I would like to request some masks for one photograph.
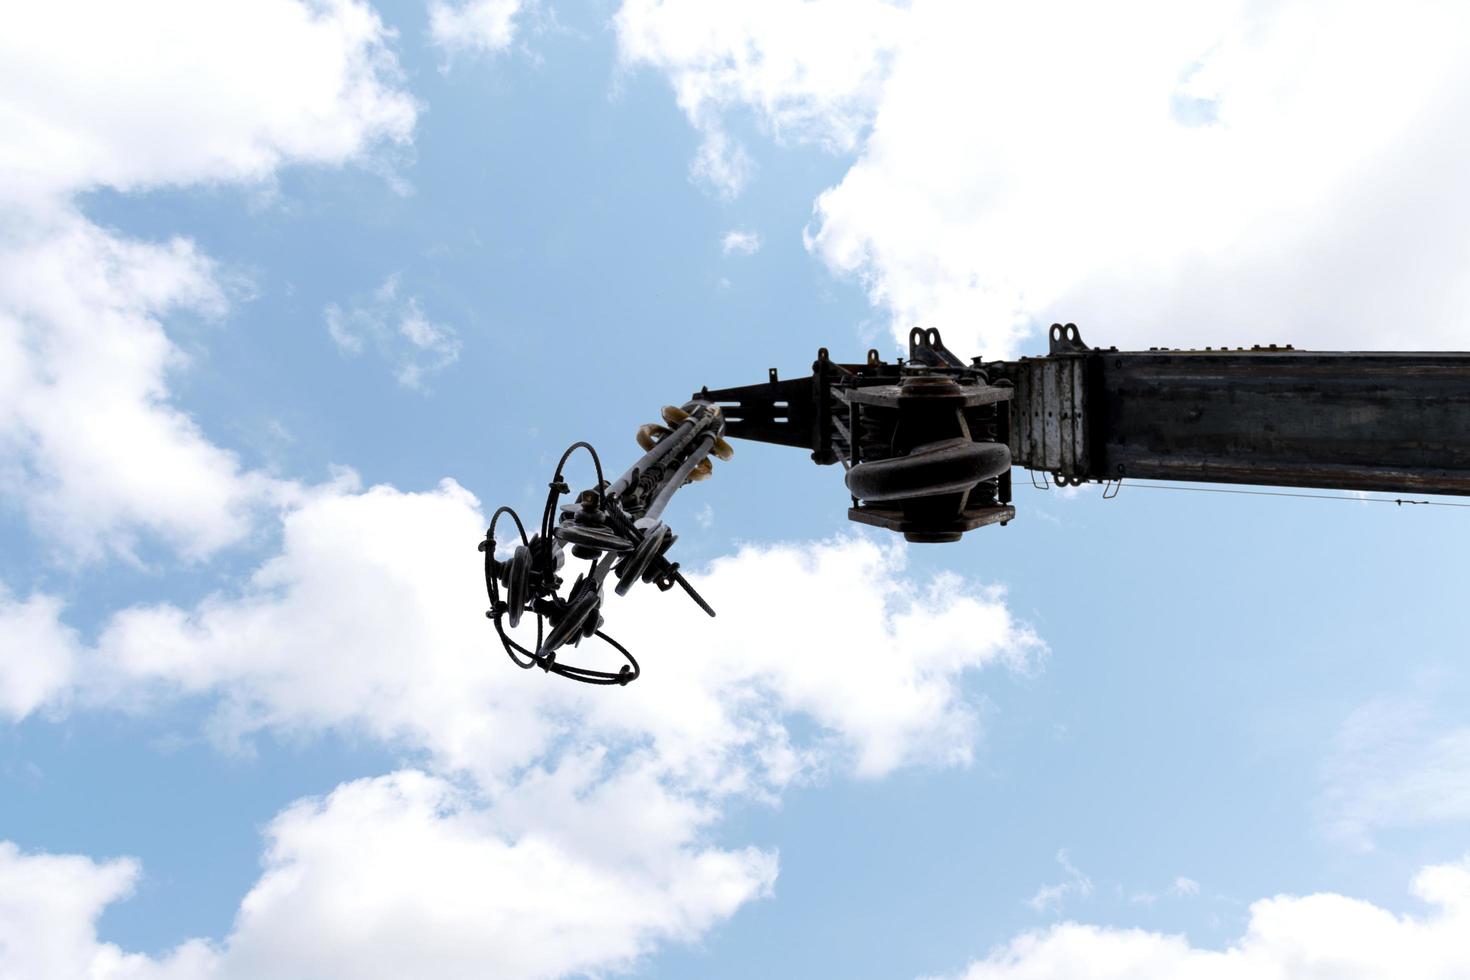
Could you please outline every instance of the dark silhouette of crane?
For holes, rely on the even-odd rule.
[[[817,464],[842,464],[853,521],[899,532],[912,542],[954,542],[973,529],[1014,520],[1012,468],[1024,468],[1038,485],[1101,482],[1112,495],[1124,480],[1253,485],[1416,494],[1470,495],[1470,353],[1314,352],[1276,345],[1218,349],[1125,351],[1087,347],[1074,324],[1053,324],[1048,354],[1011,361],[963,361],[944,346],[937,329],[910,331],[908,357],[889,363],[871,349],[863,363],[838,363],[820,348],[809,376],[781,380],[773,367],[764,383],[698,392],[683,406],[663,409],[664,425],[645,425],[637,434],[645,454],[615,482],[604,481],[595,452],[583,442],[569,449],[556,469],[539,533],[531,537],[508,507],[498,510],[483,542],[490,617],[512,661],[591,683],[625,684],[639,675],[633,655],[601,631],[602,582],[611,574],[621,595],[640,580],[667,590],[679,584],[710,616],[714,613],[666,556],[676,537],[659,517],[674,492],[711,474],[710,455],[730,459],[729,437],[806,449]],[[556,651],[596,635],[625,658],[616,671],[564,665]],[[570,492],[561,475],[567,459],[580,446],[592,453],[599,483],[556,512],[557,499]],[[520,542],[506,561],[495,558],[494,525],[507,513],[520,529]],[[563,598],[561,575],[566,549],[591,563]],[[537,617],[536,647],[527,647],[508,635],[526,612]]]

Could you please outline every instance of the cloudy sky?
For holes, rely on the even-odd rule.
[[[7,13],[0,55],[0,978],[751,977],[1135,978],[1438,977],[1470,975],[1470,684],[1465,623],[1466,510],[1151,492],[1018,491],[1019,519],[946,547],[913,547],[847,523],[839,476],[790,450],[748,445],[672,505],[679,556],[721,615],[657,592],[608,603],[608,627],[639,654],[645,676],[627,689],[593,690],[511,667],[488,631],[476,544],[498,503],[534,512],[561,448],[586,438],[618,469],[636,454],[632,431],[697,388],[803,374],[819,345],[846,359],[931,325],[962,355],[1037,354],[1052,319],[1076,320],[1090,342],[1123,346],[1283,343],[1326,349],[1470,348],[1470,9],[1461,3],[969,3],[464,0],[154,0],[28,4]]]

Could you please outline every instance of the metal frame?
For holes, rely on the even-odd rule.
[[[864,363],[837,363],[821,347],[809,376],[781,381],[772,367],[765,383],[698,392],[682,408],[664,407],[664,423],[638,430],[645,454],[610,484],[592,447],[579,442],[566,451],[555,470],[538,534],[529,535],[514,510],[499,508],[482,543],[490,617],[508,656],[515,663],[592,684],[624,685],[641,675],[637,659],[602,630],[603,582],[613,573],[619,595],[643,581],[666,591],[678,585],[712,617],[715,613],[666,556],[676,537],[660,516],[678,489],[711,474],[710,456],[730,458],[726,436],[806,449],[817,464],[842,464],[853,521],[899,532],[913,542],[953,542],[972,529],[1013,520],[1011,465],[1023,467],[1037,489],[1104,483],[1103,497],[1115,497],[1124,481],[1162,480],[1470,495],[1470,353],[1304,352],[1288,346],[1126,352],[1089,348],[1074,324],[1053,324],[1048,355],[1012,361],[962,361],[944,346],[936,329],[910,331],[908,357],[889,364],[871,349]],[[604,640],[624,661],[616,671],[562,663],[557,652],[591,637]],[[598,482],[558,509],[558,500],[571,492],[562,470],[579,447],[592,456]],[[509,514],[520,536],[508,560],[496,558],[495,526]],[[536,648],[525,646],[508,633],[527,613],[536,617]],[[566,549],[591,563],[562,595]]]
[[[886,363],[871,349],[864,364],[837,364],[821,349],[810,376],[782,381],[772,367],[767,384],[700,391],[696,397],[722,405],[730,436],[808,449],[817,463],[841,462],[849,471],[869,460],[911,455],[926,442],[955,434],[942,415],[918,421],[919,410],[902,394],[922,382],[947,379],[966,393],[959,411],[974,442],[999,441],[1039,489],[1105,482],[1107,496],[1115,496],[1122,479],[1244,484],[1350,490],[1470,495],[1470,353],[1309,352],[1282,345],[1192,350],[1123,351],[1088,347],[1075,324],[1052,324],[1047,355],[1010,361],[962,361],[944,348],[936,330],[912,330],[908,360]],[[851,520],[903,532],[910,540],[951,541],[968,529],[1012,520],[1010,472],[976,484],[969,498],[945,509],[932,494],[925,504],[853,501]]]

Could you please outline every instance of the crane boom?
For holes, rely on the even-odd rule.
[[[1310,352],[1272,345],[1247,349],[1118,351],[1089,349],[1073,338],[1055,336],[1048,356],[995,365],[991,375],[1014,382],[1010,447],[1015,464],[1074,480],[1141,479],[1309,487],[1351,490],[1470,495],[1470,353]]]
[[[1073,324],[1051,326],[1048,354],[1011,361],[961,360],[944,346],[936,329],[910,331],[908,358],[889,364],[871,349],[863,363],[836,363],[822,347],[809,376],[784,380],[771,368],[766,383],[698,392],[682,406],[664,405],[659,422],[641,426],[636,437],[643,454],[617,480],[607,481],[595,449],[581,441],[565,451],[553,474],[540,526],[532,535],[511,507],[497,509],[481,542],[489,617],[508,657],[518,665],[597,685],[626,685],[642,672],[632,653],[602,630],[603,583],[612,575],[620,596],[641,581],[666,591],[678,584],[709,616],[715,613],[667,555],[677,538],[661,516],[677,490],[712,475],[711,456],[727,462],[734,452],[726,436],[806,449],[817,464],[842,464],[854,521],[898,532],[916,543],[957,541],[969,530],[1013,520],[1012,466],[1043,473],[1064,487],[1090,481],[1155,480],[1470,495],[1470,353],[1307,352],[1284,346],[1226,349],[1125,351],[1089,348]],[[562,471],[576,449],[587,450],[597,482],[558,509],[560,499],[573,491]],[[565,663],[562,652],[594,637],[606,644],[603,661]],[[504,516],[518,531],[502,559],[495,527]],[[590,563],[562,595],[567,555]],[[527,614],[535,619],[535,639],[510,635]]]
[[[870,349],[865,364],[837,364],[821,349],[810,376],[780,381],[774,368],[765,384],[701,391],[693,397],[720,405],[730,437],[808,448],[816,462],[845,465],[853,520],[903,532],[910,540],[951,541],[972,528],[1013,519],[1009,465],[1001,472],[956,440],[1004,446],[1011,464],[1047,475],[1063,486],[1091,481],[1160,480],[1375,491],[1470,495],[1470,352],[1312,352],[1276,345],[1229,349],[1124,351],[1087,347],[1074,324],[1052,325],[1048,354],[1011,361],[962,361],[946,349],[935,330],[911,331],[909,358],[889,365]],[[965,492],[955,489],[970,476],[976,477]]]

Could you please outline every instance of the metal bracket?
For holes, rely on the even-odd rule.
[[[922,328],[916,327],[911,329],[909,336],[909,364],[933,367],[966,367],[963,362],[943,345],[939,331],[935,328]]]
[[[1049,335],[1050,345],[1049,354],[1085,353],[1092,349],[1082,341],[1078,327],[1074,323],[1062,324],[1053,323],[1050,328]]]

